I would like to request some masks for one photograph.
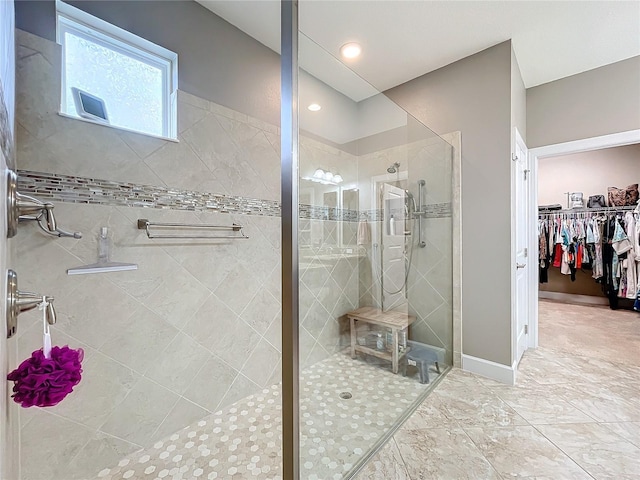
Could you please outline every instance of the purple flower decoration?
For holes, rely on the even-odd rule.
[[[65,398],[81,380],[82,368],[81,364],[85,352],[81,349],[74,350],[66,346],[62,347],[54,346],[51,350],[50,358],[48,360],[41,349],[34,351],[31,357],[22,362],[18,368],[8,374],[7,379],[14,382],[12,398],[24,408],[35,406],[42,407],[54,406]]]

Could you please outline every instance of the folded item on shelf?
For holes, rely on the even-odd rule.
[[[547,211],[551,211],[562,210],[562,205],[560,204],[552,204],[550,205],[539,205],[538,210],[542,212]]]

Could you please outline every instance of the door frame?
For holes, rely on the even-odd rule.
[[[542,158],[564,155],[640,143],[640,129],[555,144],[529,149],[529,163],[531,186],[529,193],[529,216],[532,226],[537,218],[538,194],[538,160]],[[539,319],[538,302],[539,287],[538,280],[538,270],[531,268],[529,274],[529,348],[537,348],[539,344],[539,332],[538,323]],[[528,244],[529,252],[538,252],[538,246],[537,229],[531,227]]]
[[[517,212],[516,185],[518,169],[515,145],[519,145],[525,153],[525,172],[531,174],[531,164],[527,146],[518,129],[514,128],[513,148],[511,166],[511,267],[511,330],[512,334],[511,351],[511,359],[514,381],[517,374],[518,352],[518,339],[517,296],[517,266],[518,260],[517,253]],[[528,286],[531,277],[532,265],[532,254],[535,250],[530,249],[529,243],[532,221],[530,205],[531,199],[532,182],[530,175],[525,185],[524,199],[525,203],[525,215],[526,237],[525,244],[527,249],[526,256],[526,267],[525,278]],[[527,288],[527,295],[525,309],[528,318],[524,321],[526,326],[530,324],[531,291]],[[527,348],[530,347],[531,330],[527,331]]]

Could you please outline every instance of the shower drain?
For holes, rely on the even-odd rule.
[[[350,399],[352,398],[352,394],[349,392],[343,392],[339,395],[341,399]]]

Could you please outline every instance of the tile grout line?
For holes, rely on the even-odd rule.
[[[590,477],[595,480],[598,480],[592,474],[583,467],[570,455],[566,452],[559,446],[545,435],[544,432],[540,431],[536,426],[537,425],[532,425],[535,430],[557,449],[561,452],[575,464],[579,468]],[[557,425],[559,424],[554,424]]]
[[[488,458],[480,447],[473,439],[468,433],[465,428],[465,426],[460,424],[460,427],[464,434],[469,440],[480,454],[491,467],[498,476],[502,479],[502,475],[500,472],[490,459]],[[472,426],[468,428],[481,428],[483,427],[477,426]]]
[[[403,427],[401,425],[400,428],[394,434],[390,439],[389,442],[393,442],[393,443],[402,463],[402,465],[406,473],[409,480],[421,480],[419,479],[413,479],[410,474],[409,470],[407,466],[407,463],[402,454],[402,452],[395,437],[397,432]],[[390,480],[392,479],[387,479]]]

